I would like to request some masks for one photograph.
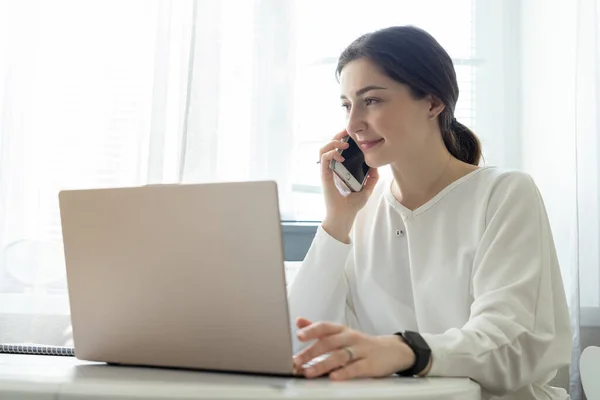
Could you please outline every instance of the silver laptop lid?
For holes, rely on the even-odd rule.
[[[187,185],[162,185],[131,188],[62,191],[59,195],[75,349],[78,359],[128,364],[281,374],[292,374],[292,349],[283,262],[283,251],[277,189],[274,181]]]

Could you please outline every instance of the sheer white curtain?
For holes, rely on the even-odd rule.
[[[190,12],[194,21],[191,43],[187,88],[189,96],[185,114],[182,141],[183,157],[180,178],[182,182],[232,181],[255,179],[272,179],[277,181],[282,199],[284,216],[293,219],[288,207],[290,188],[289,164],[294,146],[293,115],[292,108],[295,77],[293,2],[272,0],[250,1],[227,1],[201,0],[194,3]]]
[[[318,148],[344,125],[334,73],[338,53],[361,33],[390,25],[417,24],[437,35],[456,61],[462,93],[458,108],[460,121],[475,126],[476,17],[474,0],[435,1],[440,13],[430,14],[430,6],[410,1],[379,0],[366,4],[362,1],[270,0],[129,0],[125,1],[29,0],[20,1],[0,0],[0,281],[0,341],[63,344],[69,342],[69,319],[57,194],[60,189],[142,185],[150,183],[193,182],[258,179],[276,179],[279,185],[282,217],[287,220],[320,220],[323,210],[316,159]]]
[[[580,0],[576,1],[558,0],[550,1],[533,0],[524,2],[521,17],[522,36],[521,69],[522,102],[521,107],[522,167],[534,176],[544,197],[552,226],[569,302],[574,336],[574,346],[571,370],[571,394],[574,399],[581,398],[578,364],[581,350],[580,326],[595,328],[600,338],[600,281],[599,254],[600,250],[598,185],[600,181],[600,100],[598,96],[600,92],[600,9],[598,0]]]
[[[0,341],[63,344],[70,340],[68,307],[57,197],[59,189],[139,185],[154,183],[265,179],[278,180],[283,220],[318,220],[324,215],[316,159],[319,146],[344,125],[334,73],[338,53],[361,33],[392,25],[414,24],[431,32],[449,52],[455,63],[461,92],[456,118],[474,129],[482,141],[486,163],[529,171],[537,181],[548,207],[570,302],[577,343],[579,323],[600,325],[598,242],[598,0],[468,0],[419,2],[408,0],[102,0],[0,0],[0,251]],[[573,370],[573,388],[577,387],[577,370]]]
[[[57,196],[60,189],[137,185],[159,181],[176,181],[178,174],[180,109],[185,105],[185,78],[178,73],[187,63],[186,53],[191,25],[188,9],[192,2],[136,1],[26,1],[0,1],[0,167],[0,341],[63,344],[70,339],[64,263]]]
[[[293,1],[179,0],[78,1],[74,0],[40,1],[4,1],[0,1],[0,282],[0,342],[70,343],[69,314],[57,194],[62,189],[145,185],[155,183],[274,179],[280,184],[283,217],[295,219],[290,182],[291,154],[294,149],[293,108],[295,58]],[[311,170],[318,171],[310,157]],[[320,214],[307,208],[307,214]]]

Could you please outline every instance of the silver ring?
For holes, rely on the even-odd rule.
[[[347,353],[348,357],[348,362],[346,363],[349,363],[353,361],[355,356],[354,355],[353,351],[348,347],[344,347],[343,350]]]

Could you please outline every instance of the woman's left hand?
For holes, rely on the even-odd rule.
[[[398,371],[410,368],[416,362],[414,353],[398,335],[376,336],[371,336],[349,328],[343,325],[326,322],[313,323],[303,318],[298,318],[296,324],[299,329],[296,334],[301,342],[315,341],[312,344],[294,356],[294,364],[296,369],[301,372],[308,378],[318,377],[327,374],[334,380],[345,380],[355,378],[382,377],[390,375]],[[302,366],[313,359],[328,353],[329,357],[303,370]]]

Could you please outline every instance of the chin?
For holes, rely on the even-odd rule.
[[[392,147],[386,147],[384,142],[383,146],[369,151],[364,152],[365,163],[372,168],[378,168],[386,166],[394,163],[397,157],[395,157],[396,153]]]
[[[364,155],[365,159],[365,163],[372,168],[379,168],[388,165],[393,162],[385,151],[379,151],[367,151]],[[377,149],[380,150],[382,149]]]
[[[390,162],[386,162],[382,159],[377,157],[365,157],[365,163],[371,168],[379,168],[387,165],[391,163]]]

